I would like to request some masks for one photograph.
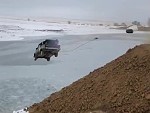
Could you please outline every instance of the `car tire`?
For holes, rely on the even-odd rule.
[[[50,61],[50,57],[49,58],[48,56],[47,61]]]
[[[37,59],[35,56],[34,60],[36,61]]]
[[[55,57],[58,57],[58,53],[55,53]]]

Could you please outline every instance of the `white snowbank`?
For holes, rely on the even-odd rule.
[[[59,33],[53,32],[49,32],[39,31],[42,30],[48,29],[53,30],[58,30],[60,29],[59,26],[51,26],[47,23],[41,22],[37,22],[29,21],[19,20],[5,19],[1,19],[0,17],[0,41],[22,40],[24,38],[22,37],[29,36],[36,36],[53,35],[59,35]]]
[[[128,29],[133,29],[135,31],[139,30],[138,29],[137,25],[133,25],[127,28]]]
[[[93,26],[89,24],[88,25],[84,24],[85,25],[80,24],[76,25],[75,24],[57,23],[41,22],[34,20],[35,21],[19,20],[8,19],[0,18],[0,41],[7,41],[16,40],[20,40],[24,39],[21,37],[30,36],[36,36],[53,35],[82,35],[93,34],[116,33],[121,33],[125,32],[121,30],[110,29],[109,30],[110,26]]]

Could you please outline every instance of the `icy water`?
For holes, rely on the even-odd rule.
[[[101,35],[95,35],[73,36],[54,36],[56,37],[49,36],[41,37],[44,39],[40,39],[40,37],[30,37],[24,38],[26,39],[22,41],[4,42],[0,42],[0,113],[12,113],[13,110],[17,110],[33,104],[33,103],[41,101],[52,93],[59,90],[63,87],[70,84],[74,81],[86,75],[91,71],[99,67],[104,65],[112,60],[125,53],[128,49],[140,44],[146,42],[150,34],[105,34]],[[53,57],[49,63],[44,59],[39,59],[35,62],[33,58],[33,54],[38,44],[43,40],[49,38],[55,38],[59,39],[61,47],[61,51],[60,52],[58,58]],[[99,39],[94,39],[97,37]]]

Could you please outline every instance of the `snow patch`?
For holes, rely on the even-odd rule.
[[[133,25],[129,27],[126,29],[131,29],[135,31],[139,30],[138,29],[137,25]]]
[[[29,113],[29,112],[27,108],[25,108],[17,111],[13,111],[13,113]]]
[[[62,23],[56,22],[58,23],[53,23],[37,21],[18,20],[6,19],[0,18],[0,41],[22,40],[23,38],[21,37],[32,36],[38,36],[55,35],[81,35],[94,34],[98,34],[119,33],[123,33],[126,31],[120,30],[110,29],[110,26],[94,26],[89,22],[88,26],[87,24],[81,25],[83,24],[76,25],[78,24],[72,24]]]

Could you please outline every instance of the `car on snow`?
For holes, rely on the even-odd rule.
[[[50,58],[54,55],[56,58],[58,55],[59,50],[60,52],[60,48],[59,41],[56,39],[47,39],[45,40],[39,44],[35,51],[34,55],[34,59],[35,61],[39,58],[44,58],[48,60],[46,61],[50,61]]]
[[[128,29],[127,28],[126,33],[133,33],[133,29]]]

